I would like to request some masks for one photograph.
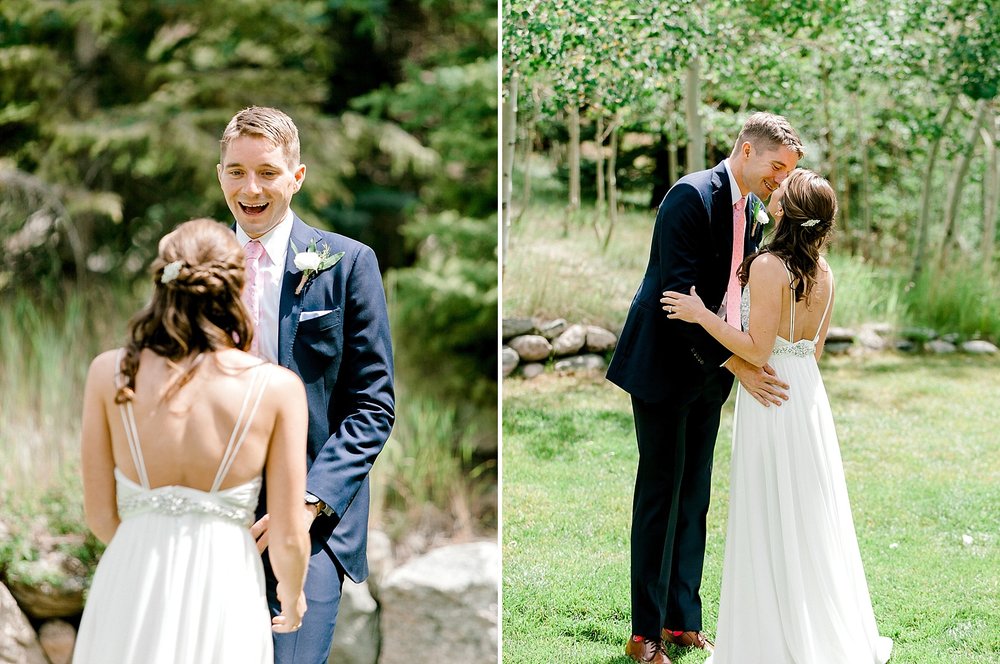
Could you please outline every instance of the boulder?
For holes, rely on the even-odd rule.
[[[533,320],[529,318],[504,318],[502,322],[502,338],[506,340],[517,336],[534,333],[535,328]]]
[[[394,567],[394,557],[392,544],[388,535],[381,530],[371,529],[368,535],[367,555],[369,563],[369,576],[366,582],[370,592],[377,601],[380,597],[379,593],[381,585]]]
[[[824,346],[824,352],[833,355],[841,355],[849,353],[853,346],[853,344],[848,342],[838,341],[831,342],[827,341]]]
[[[7,571],[7,587],[27,614],[38,619],[70,617],[81,613],[84,605],[84,592],[88,571],[82,562],[65,551],[84,545],[85,536],[81,534],[46,535],[35,538],[33,545],[38,553],[36,559],[19,561]]]
[[[826,341],[828,344],[832,342],[837,343],[853,343],[854,339],[857,334],[856,331],[849,328],[833,326],[831,325],[828,330]]]
[[[565,330],[552,344],[552,351],[554,355],[558,357],[577,354],[586,344],[587,330],[583,325],[575,324]]]
[[[496,543],[486,541],[440,547],[409,561],[392,572],[384,586],[381,618],[383,645],[378,664],[437,664],[441,662],[474,662],[481,664],[497,662],[498,640],[498,607],[499,551]]]
[[[367,582],[357,584],[345,578],[333,644],[327,664],[377,664],[380,642],[378,605],[370,593]]]
[[[6,586],[0,583],[0,664],[49,664],[46,656],[27,617],[21,610],[13,596]]]
[[[571,373],[581,371],[602,371],[606,369],[607,365],[605,360],[602,356],[594,354],[585,354],[576,356],[562,360],[556,362],[554,368],[557,373]]]
[[[522,374],[525,379],[532,379],[544,373],[544,365],[540,363],[530,363],[523,366],[522,369]]]
[[[914,327],[907,327],[900,330],[899,334],[902,339],[918,343],[925,343],[938,337],[936,330],[930,328]]]
[[[502,362],[503,376],[506,377],[510,375],[518,365],[520,359],[517,351],[509,347],[505,346],[502,349]]]
[[[535,328],[538,334],[545,337],[550,341],[556,338],[568,328],[568,322],[561,318],[549,321],[545,321],[538,319],[535,320]]]
[[[973,354],[994,354],[998,352],[998,347],[990,342],[983,340],[971,340],[962,344],[961,348],[963,352]]]
[[[39,631],[39,641],[43,650],[52,664],[70,664],[72,659],[76,636],[76,631],[73,626],[63,620],[52,620],[43,624]]]
[[[596,326],[587,326],[587,333],[585,347],[588,352],[595,353],[605,353],[615,348],[617,341],[615,334],[603,328]]]
[[[508,343],[509,347],[516,351],[521,361],[525,361],[529,362],[534,361],[544,360],[548,358],[552,351],[552,347],[547,339],[539,335],[522,335],[511,339]]]
[[[956,352],[957,348],[954,344],[940,339],[935,339],[926,343],[924,347],[927,352],[938,354],[947,354]]]

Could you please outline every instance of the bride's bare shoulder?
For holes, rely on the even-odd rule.
[[[774,281],[779,279],[783,282],[787,282],[787,276],[784,264],[780,258],[769,253],[762,253],[754,259],[750,266],[750,282],[767,282]]]

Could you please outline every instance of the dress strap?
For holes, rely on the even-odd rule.
[[[781,262],[788,278],[790,290],[790,306],[789,315],[790,317],[788,341],[793,342],[794,333],[795,309],[795,293],[793,285],[793,278],[792,274],[785,263]]]
[[[119,404],[119,410],[133,463],[141,485],[147,489],[151,488],[145,466],[136,426],[132,401],[129,400]],[[124,347],[118,350],[116,363],[115,378],[116,389],[120,389],[125,383],[121,370],[121,366],[124,355]]]
[[[251,423],[258,409],[264,393],[273,373],[268,368],[268,364],[262,364],[252,369],[253,373],[232,432],[210,492],[218,491],[225,477],[228,473],[240,448],[248,435]],[[252,398],[253,402],[247,415],[247,410]]]
[[[831,275],[830,288],[830,292],[828,296],[828,299],[824,313],[819,323],[816,334],[813,341],[817,343],[826,318],[831,309],[832,299],[833,299],[834,285],[833,280]]]

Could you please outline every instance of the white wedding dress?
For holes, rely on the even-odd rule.
[[[730,481],[730,502],[715,653],[708,661],[712,664],[883,664],[889,659],[893,641],[878,634],[858,546],[838,442],[828,397],[814,356],[818,337],[794,341],[790,330],[788,340],[778,335],[769,362],[781,379],[790,385],[788,400],[779,407],[765,407],[739,387],[736,401]],[[748,329],[749,287],[743,293],[743,327]],[[790,328],[794,329],[794,295]],[[819,329],[829,312],[829,299]]]
[[[219,489],[245,438],[271,373],[267,364],[256,368],[212,487],[208,492],[185,486],[150,487],[130,401],[119,407],[140,484],[136,484],[115,468],[118,510],[121,522],[100,561],[89,592],[74,651],[73,664],[271,664],[273,660],[272,635],[261,560],[250,532],[262,480],[259,476],[246,483],[223,490]]]

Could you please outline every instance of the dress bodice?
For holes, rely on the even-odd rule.
[[[253,522],[262,481],[260,475],[249,482],[223,490],[205,491],[182,485],[171,485],[147,489],[125,476],[120,469],[115,468],[118,512],[123,520],[140,514],[153,513],[174,516],[193,514],[212,516],[244,526],[250,526]]]

